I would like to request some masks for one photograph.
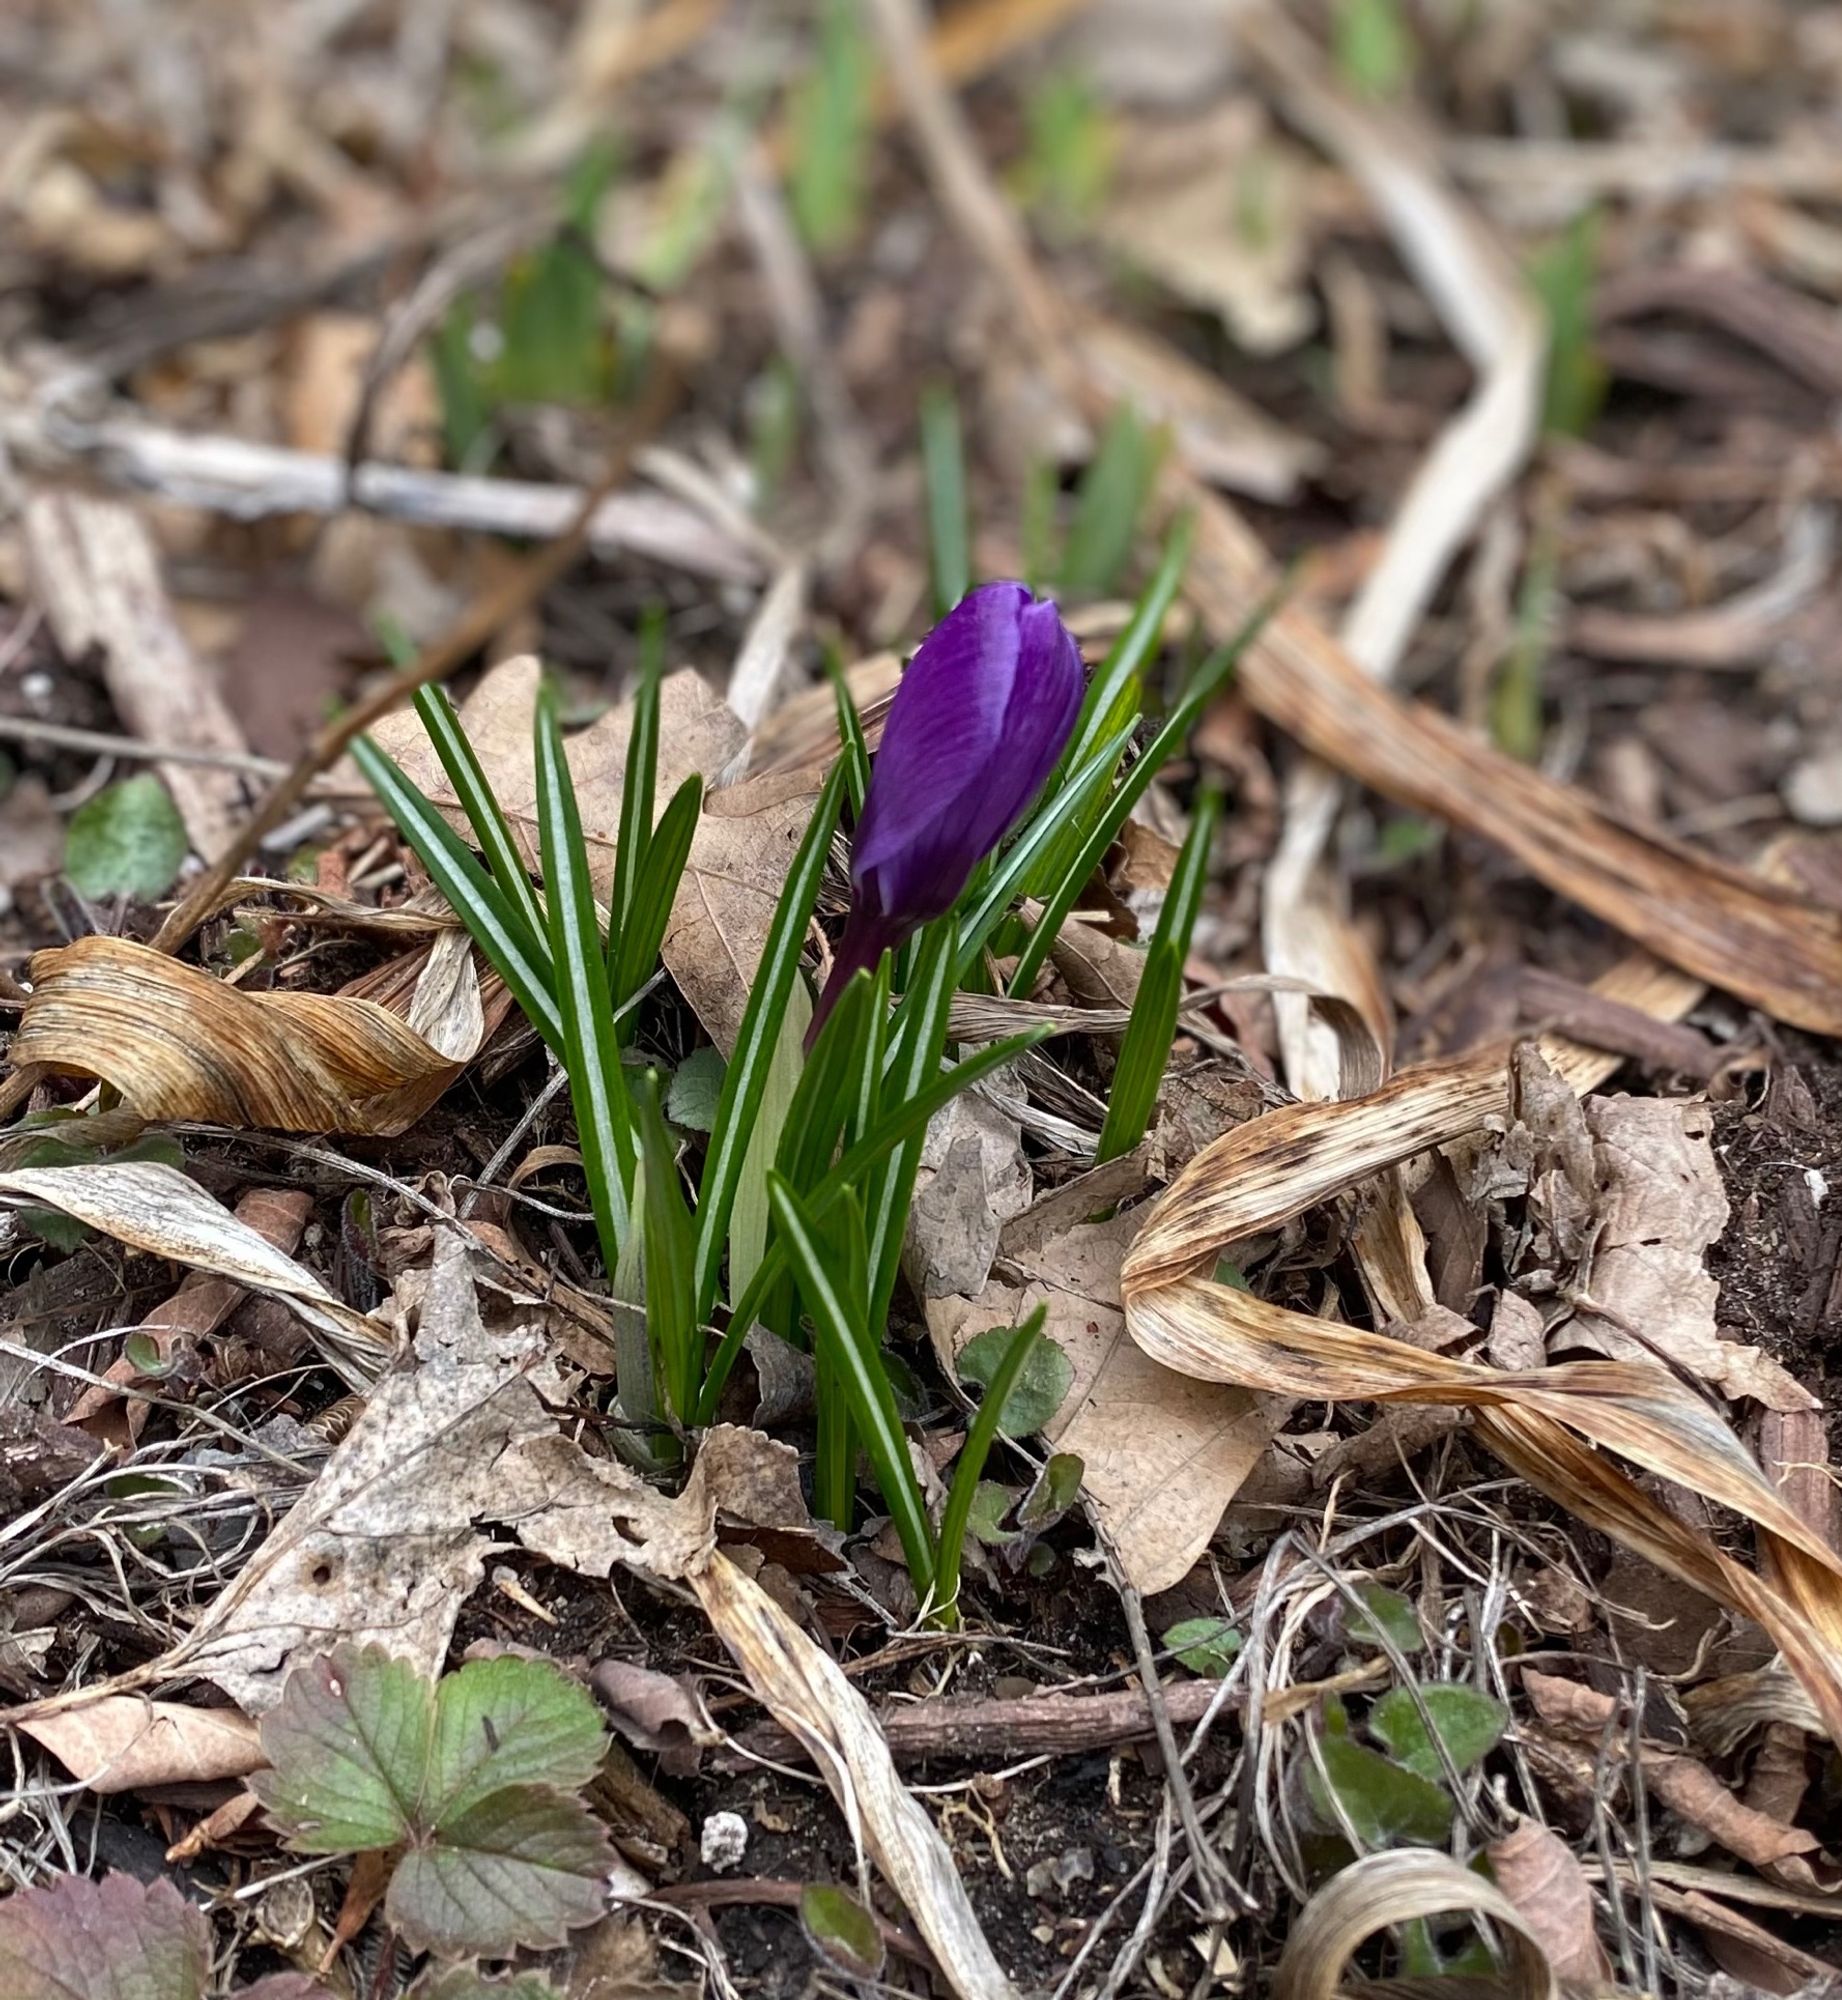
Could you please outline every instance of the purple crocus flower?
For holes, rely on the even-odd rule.
[[[900,684],[889,711],[853,842],[851,914],[812,1026],[815,1033],[851,976],[953,907],[978,863],[1012,828],[1038,793],[1066,746],[1082,701],[1084,675],[1080,651],[1051,600],[1037,600],[1022,582],[991,582],[971,592],[924,638]]]

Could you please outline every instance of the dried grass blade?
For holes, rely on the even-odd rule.
[[[801,1743],[831,1790],[861,1846],[900,1895],[952,1988],[964,2000],[1014,2000],[1014,1992],[982,1932],[944,1841],[923,1808],[902,1785],[888,1747],[864,1698],[799,1626],[727,1558],[717,1553],[687,1575],[712,1626],[744,1671],[757,1698]]]
[[[1508,1962],[1508,1980],[1503,1989],[1517,2000],[1558,2000],[1560,1989],[1544,1949],[1515,1906],[1492,1883],[1442,1853],[1404,1850],[1368,1855],[1338,1872],[1307,1904],[1295,1920],[1274,1977],[1273,2000],[1332,2000],[1346,1989],[1345,1977],[1360,1946],[1385,1926],[1461,1911],[1474,1912],[1500,1925]]]

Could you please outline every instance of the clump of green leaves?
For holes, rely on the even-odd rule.
[[[396,1857],[383,1907],[388,1923],[414,1949],[456,1959],[551,1947],[603,1914],[612,1850],[605,1831],[578,1795],[599,1767],[605,1738],[593,1700],[545,1662],[508,1657],[471,1663],[434,1683],[376,1646],[346,1647],[297,1668],[260,1731],[272,1768],[250,1779],[267,1813],[297,1851],[314,1854],[377,1853]]]
[[[121,895],[149,899],[161,896],[173,885],[188,850],[186,831],[169,793],[157,777],[146,772],[105,788],[74,811],[66,832],[65,874],[80,894],[93,900]]]
[[[612,148],[600,145],[583,156],[566,185],[562,226],[551,239],[514,260],[494,291],[470,294],[455,303],[435,331],[429,352],[442,411],[445,445],[453,465],[484,470],[496,453],[499,415],[511,406],[542,404],[589,407],[606,402],[615,391],[618,349],[605,312],[605,281],[593,250],[594,222],[618,164]]]
[[[1118,138],[1091,79],[1077,68],[1058,69],[1034,84],[1024,100],[1027,149],[1014,177],[1016,197],[1055,230],[1071,233],[1092,218],[1104,199],[1115,162]]]
[[[872,90],[875,73],[874,51],[865,14],[857,0],[826,0],[818,14],[818,32],[810,68],[793,90],[788,126],[794,137],[789,191],[793,215],[808,245],[822,256],[845,248],[859,232],[869,180]]]
[[[1608,384],[1608,372],[1593,342],[1593,294],[1597,276],[1603,217],[1598,210],[1588,208],[1576,215],[1559,236],[1529,262],[1529,277],[1548,319],[1548,352],[1542,421],[1544,431],[1553,436],[1572,437],[1583,435],[1599,412]]]

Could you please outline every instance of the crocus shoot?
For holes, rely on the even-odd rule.
[[[891,705],[853,841],[851,911],[833,969],[814,1015],[814,1035],[852,976],[953,908],[980,862],[1017,823],[1054,769],[1072,732],[1083,694],[1082,656],[1052,600],[1038,599],[1020,582],[992,582],[972,591],[922,640]]]

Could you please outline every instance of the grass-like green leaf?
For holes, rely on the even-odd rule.
[[[698,1320],[706,1320],[716,1297],[723,1245],[754,1122],[765,1093],[784,1014],[799,973],[800,954],[840,810],[844,776],[841,764],[827,777],[776,908],[725,1077],[715,1128],[705,1160],[698,1200],[694,1295]]]
[[[1208,656],[1194,674],[1179,701],[1142,754],[1126,772],[1057,885],[1043,898],[1044,910],[1016,965],[1009,987],[1012,996],[1027,997],[1069,912],[1157,771],[1182,747],[1206,705],[1226,683],[1242,652],[1278,602],[1276,596],[1264,602],[1231,641]]]
[[[617,938],[610,931],[611,997],[616,1007],[624,1008],[652,978],[702,810],[702,778],[694,774],[687,776],[672,797],[646,845],[644,858],[631,884],[629,904]]]
[[[914,962],[913,976],[895,1020],[895,1041],[884,1083],[884,1101],[893,1104],[914,1100],[940,1071],[945,1048],[957,960],[957,924],[950,915],[927,928]],[[912,1132],[867,1178],[866,1221],[869,1256],[868,1320],[872,1328],[885,1324],[899,1270],[904,1238],[926,1132]]]
[[[637,1151],[632,1112],[608,990],[601,937],[576,794],[564,755],[554,696],[547,686],[539,694],[536,711],[536,793],[548,922],[565,1045],[564,1055],[589,1190],[608,1271],[613,1271],[627,1233]]]
[[[894,1396],[873,1335],[849,1309],[847,1275],[827,1251],[809,1209],[781,1177],[770,1176],[770,1202],[777,1232],[813,1323],[819,1352],[841,1385],[897,1531],[917,1593],[925,1601],[934,1585],[934,1546],[919,1485],[911,1463]]]
[[[769,1223],[766,1178],[777,1157],[798,1080],[804,1069],[804,1041],[813,1006],[803,984],[795,983],[771,1058],[767,1085],[758,1110],[733,1203],[729,1234],[728,1281],[733,1296],[747,1289],[766,1251]]]
[[[1100,595],[1111,589],[1129,557],[1139,521],[1168,441],[1164,431],[1148,429],[1123,402],[1113,410],[1082,482],[1062,562],[1061,587],[1072,595]]]
[[[648,1072],[636,1090],[639,1135],[643,1161],[643,1228],[646,1312],[657,1376],[665,1382],[674,1412],[683,1422],[694,1409],[701,1386],[701,1340],[693,1306],[694,1236],[672,1143],[660,1111],[656,1079]]]
[[[1185,962],[1207,879],[1207,866],[1221,803],[1220,792],[1208,788],[1199,794],[1154,936],[1119,1055],[1097,1155],[1101,1163],[1133,1149],[1144,1135],[1152,1113],[1175,1030]]]
[[[941,1522],[935,1577],[935,1610],[938,1617],[951,1621],[958,1593],[961,1556],[976,1489],[1008,1404],[1038,1341],[1042,1339],[1047,1306],[1040,1304],[1008,1337],[1003,1353],[991,1373],[987,1391],[974,1417],[958,1459]]]
[[[845,768],[847,793],[854,818],[861,816],[870,776],[870,755],[860,717],[835,650],[828,647],[825,658],[826,671],[833,687],[836,702],[843,764]]]
[[[351,753],[398,829],[545,1042],[561,1060],[566,1050],[562,1018],[555,994],[547,932],[536,945],[528,939],[513,906],[429,800],[370,738],[359,738]]]
[[[965,986],[992,932],[1056,838],[1065,821],[1098,799],[1110,780],[1120,754],[1138,724],[1136,715],[1089,755],[1051,799],[1044,801],[977,890],[962,919],[957,966],[957,984]]]
[[[624,995],[617,969],[653,831],[659,739],[660,694],[665,652],[664,612],[656,608],[642,621],[639,660],[624,776],[610,908],[608,979],[617,1003]]]
[[[935,615],[943,616],[965,597],[972,582],[966,475],[958,407],[950,386],[935,382],[923,391],[920,404],[920,431],[932,560]]]
[[[1193,538],[1194,516],[1186,511],[1173,527],[1157,572],[1135,606],[1133,614],[1088,685],[1069,747],[1061,761],[1061,772],[1078,768],[1098,744],[1111,738],[1144,709],[1145,668],[1160,643],[1165,622],[1187,568]],[[1059,830],[1031,873],[1030,892],[1041,899],[1060,886],[1105,810],[1098,797],[1080,812],[1061,813],[1063,788],[1059,772],[1048,792],[1061,820]]]
[[[816,1436],[813,1481],[816,1512],[839,1528],[848,1531],[855,1521],[855,1433],[851,1393],[841,1376],[838,1356],[821,1340],[815,1350]],[[875,1351],[876,1365],[883,1374],[880,1344],[866,1314],[867,1250],[861,1202],[855,1189],[848,1190],[827,1224],[829,1268],[839,1280],[841,1300],[851,1327],[863,1328],[866,1341]]]
[[[444,689],[434,685],[419,687],[413,698],[415,707],[462,809],[466,814],[494,884],[524,928],[529,944],[535,952],[545,935],[545,919],[529,878],[528,866],[518,848],[504,814]]]
[[[869,180],[868,155],[874,61],[866,18],[855,0],[827,0],[820,12],[814,64],[794,94],[788,126],[794,137],[789,190],[794,215],[809,246],[823,254],[842,248],[857,233]]]
[[[853,1143],[805,1198],[810,1212],[821,1221],[846,1190],[857,1186],[895,1147],[924,1128],[935,1113],[956,1094],[1011,1061],[1046,1037],[1050,1028],[1041,1025],[987,1047],[935,1077],[922,1091],[901,1104],[886,1104],[876,1131]],[[763,1302],[786,1268],[783,1244],[773,1242],[732,1307],[730,1324],[708,1370],[697,1419],[700,1425],[712,1421],[717,1400],[752,1323],[759,1317]]]

